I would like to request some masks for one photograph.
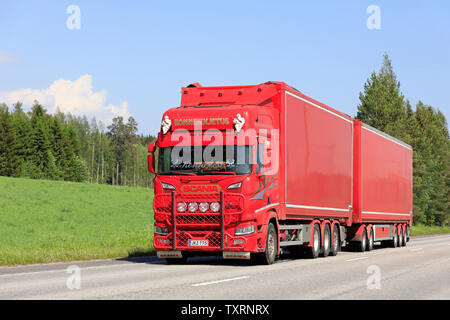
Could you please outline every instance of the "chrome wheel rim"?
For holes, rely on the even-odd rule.
[[[329,241],[330,243],[329,235],[327,236],[325,236],[324,243],[324,247],[325,249],[329,248]]]
[[[319,250],[319,239],[318,232],[316,229],[314,232],[314,249],[315,251]]]
[[[268,244],[268,252],[271,259],[274,255],[275,251],[275,242],[274,238],[273,233],[269,233]]]
[[[336,232],[335,231],[333,238],[333,247],[335,251],[337,251],[338,243],[338,236]]]

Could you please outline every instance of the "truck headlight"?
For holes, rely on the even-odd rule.
[[[210,205],[210,210],[213,212],[218,212],[220,209],[220,204],[217,202],[212,202]]]
[[[209,206],[207,202],[202,202],[199,204],[199,208],[200,212],[204,213],[205,212],[209,209]]]
[[[177,211],[181,213],[185,212],[187,208],[187,204],[184,202],[179,202],[177,205]]]
[[[193,213],[193,212],[197,211],[198,207],[198,204],[195,202],[191,202],[188,204],[188,208],[189,212]]]
[[[166,228],[164,228],[156,226],[154,228],[154,232],[155,234],[166,235],[168,234],[168,229]]]
[[[162,188],[167,189],[175,190],[176,188],[172,185],[164,183],[162,183]]]
[[[255,231],[255,227],[253,224],[252,226],[248,226],[243,228],[239,228],[235,230],[235,236],[245,235],[254,233]]]
[[[240,183],[235,183],[230,185],[230,186],[227,187],[227,189],[231,189],[240,188],[242,184],[242,182],[238,182]]]

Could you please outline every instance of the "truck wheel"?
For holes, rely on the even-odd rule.
[[[394,239],[390,240],[390,247],[393,247],[394,248],[398,246],[398,235],[397,230],[394,230],[393,238]]]
[[[318,257],[320,252],[320,229],[318,224],[316,224],[314,225],[313,236],[313,242],[312,246],[307,248],[307,256],[312,259],[314,259]]]
[[[402,232],[402,237],[401,246],[406,246],[406,241],[407,243],[406,236],[406,227],[404,232]]]
[[[257,255],[257,262],[260,264],[268,265],[273,264],[275,260],[277,255],[278,247],[277,235],[274,224],[269,222],[266,241],[265,252],[261,253]]]
[[[331,248],[331,233],[329,225],[328,224],[325,226],[324,233],[324,242],[321,255],[322,257],[326,257],[329,255]]]
[[[361,252],[365,252],[367,245],[367,235],[365,227],[363,230],[363,233],[361,241],[357,241],[356,243],[356,247],[357,251]]]
[[[374,246],[374,240],[373,229],[371,228],[369,235],[367,250],[370,251],[372,251]]]
[[[396,247],[400,247],[401,245],[401,235],[398,231],[398,228],[396,231],[397,242],[396,243]]]
[[[404,236],[402,232],[402,231],[399,232],[398,247],[399,247],[403,246]]]
[[[332,242],[330,254],[332,256],[336,256],[340,250],[340,241],[339,228],[337,224],[336,224],[333,229]]]
[[[406,238],[406,242],[409,242],[410,240],[410,231],[409,226],[407,226],[405,232]]]

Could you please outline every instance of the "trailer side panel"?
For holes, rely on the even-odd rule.
[[[352,171],[353,121],[342,115],[316,103],[301,95],[297,95],[286,91],[285,100],[285,118],[286,128],[284,142],[286,147],[285,162],[285,176],[286,182],[285,186],[287,218],[308,219],[319,218],[350,219],[350,213],[349,207],[352,201]]]
[[[411,222],[412,218],[412,147],[369,126],[362,124],[359,130],[355,130],[356,134],[360,134],[360,156],[358,157],[360,161],[360,180],[358,184],[360,185],[360,200],[359,209],[354,222],[368,223],[373,222]]]

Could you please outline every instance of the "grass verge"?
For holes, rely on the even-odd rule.
[[[134,256],[139,256],[153,253],[153,215],[152,208],[153,190],[142,188],[123,187],[104,185],[0,177],[0,188],[2,192],[0,200],[0,265],[13,265],[62,261],[82,260]]]
[[[434,235],[439,234],[449,234],[450,232],[450,226],[435,226],[417,225],[413,225],[411,228],[411,235],[414,236]]]

